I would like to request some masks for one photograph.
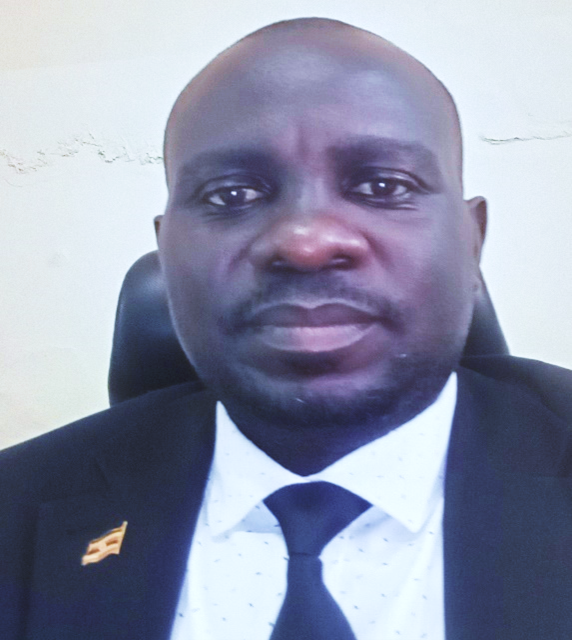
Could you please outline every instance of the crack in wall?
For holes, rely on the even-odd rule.
[[[14,154],[4,148],[0,148],[0,159],[17,174],[27,174],[35,172],[54,164],[56,159],[73,157],[83,151],[87,151],[95,155],[108,164],[119,162],[137,162],[142,165],[163,163],[163,153],[155,148],[147,148],[134,151],[126,141],[100,140],[90,133],[83,135],[76,135],[50,148],[37,150],[32,156],[24,157]]]
[[[517,142],[526,142],[535,140],[548,141],[572,137],[572,131],[565,131],[557,133],[545,135],[516,136],[505,138],[495,138],[482,135],[481,134],[480,139],[485,142],[494,145],[499,145]]]
[[[0,148],[0,160],[17,174],[23,175],[33,173],[55,164],[55,159],[64,158],[71,158],[83,151],[88,151],[100,158],[104,163],[111,164],[118,162],[137,162],[142,165],[157,164],[162,164],[164,160],[162,152],[156,148],[141,149],[137,151],[133,150],[127,142],[123,141],[104,140],[96,138],[91,132],[83,135],[76,135],[50,148],[37,150],[31,157],[23,157],[10,152],[4,148]],[[499,145],[537,140],[548,141],[572,137],[572,131],[564,131],[559,133],[544,135],[514,136],[505,138],[498,138],[483,135],[479,136],[482,141],[492,145]]]

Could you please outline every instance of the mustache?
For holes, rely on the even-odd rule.
[[[232,333],[255,326],[257,316],[263,309],[282,304],[316,303],[320,304],[337,303],[357,308],[389,326],[397,327],[403,324],[406,315],[403,309],[388,297],[378,293],[371,293],[358,287],[348,285],[337,273],[317,273],[312,275],[301,274],[275,275],[264,283],[250,298],[236,304],[221,321],[223,330]]]

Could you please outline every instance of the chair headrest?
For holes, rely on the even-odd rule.
[[[165,286],[156,250],[139,258],[127,273],[120,293],[116,317],[108,382],[109,396],[111,405],[143,394],[150,391],[198,379],[195,371],[188,361],[178,341],[170,317]],[[508,348],[484,282],[476,305],[470,330],[464,352],[465,356],[508,354]]]
[[[509,349],[503,333],[490,297],[486,284],[481,277],[481,287],[475,302],[472,320],[463,353],[463,357],[493,355],[509,355]]]
[[[143,394],[150,391],[193,380],[199,380],[183,351],[176,336],[169,313],[166,291],[157,250],[140,257],[129,270],[122,285],[117,308],[108,381],[109,400],[111,405]]]

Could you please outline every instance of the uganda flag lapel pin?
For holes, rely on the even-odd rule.
[[[82,557],[81,562],[82,566],[99,562],[111,554],[119,555],[125,534],[128,521],[124,521],[122,525],[108,532],[102,536],[91,541],[88,546],[86,552]]]

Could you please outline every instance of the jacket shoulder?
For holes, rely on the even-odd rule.
[[[461,361],[461,366],[497,381],[516,387],[533,396],[543,405],[566,422],[572,422],[572,371],[568,369],[536,360],[511,356],[479,356],[466,358]]]
[[[192,406],[194,402],[200,402],[202,387],[195,383],[188,383],[148,393],[143,396],[122,403],[6,449],[0,452],[0,501],[3,497],[12,500],[44,499],[50,496],[67,493],[66,489],[75,492],[82,489],[77,483],[90,487],[103,482],[99,469],[94,461],[99,451],[120,435],[129,436],[129,431],[133,431],[133,437],[146,438],[146,432],[154,430],[167,419],[169,413],[177,410],[181,403]],[[73,486],[65,487],[73,479]]]

